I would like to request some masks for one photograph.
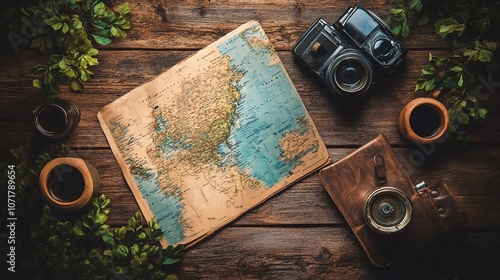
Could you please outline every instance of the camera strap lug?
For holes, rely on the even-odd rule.
[[[383,185],[387,184],[387,177],[386,173],[385,162],[383,156],[379,155],[376,155],[374,158],[374,163],[375,171],[377,178],[377,180],[380,186]]]

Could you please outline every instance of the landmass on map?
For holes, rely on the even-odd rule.
[[[143,85],[131,91],[105,107],[98,114],[100,123],[124,176],[146,219],[156,219],[160,225],[164,234],[163,245],[183,243],[190,246],[264,201],[276,193],[329,162],[328,152],[282,63],[258,22],[252,21],[247,23]]]

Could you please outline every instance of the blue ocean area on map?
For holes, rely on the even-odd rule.
[[[328,152],[277,54],[257,21],[250,21],[194,55],[176,65],[153,80],[131,91],[105,107],[97,115],[107,139],[140,208],[147,220],[156,219],[163,233],[162,246],[181,244],[189,246],[201,240],[298,180],[316,170],[329,160]]]
[[[281,156],[283,151],[280,147],[279,142],[286,133],[303,127],[297,120],[307,114],[298,95],[294,94],[295,90],[285,75],[282,64],[277,63],[269,67],[262,67],[262,65],[269,65],[274,54],[268,45],[250,44],[248,42],[264,42],[259,40],[252,41],[252,37],[256,39],[263,39],[262,34],[256,30],[254,35],[250,29],[245,33],[246,39],[242,36],[238,36],[221,44],[218,48],[222,56],[230,56],[230,66],[233,70],[243,72],[243,76],[236,84],[241,96],[237,109],[238,124],[233,126],[227,144],[221,144],[218,150],[223,159],[231,159],[230,155],[234,156],[238,166],[242,172],[265,183],[267,188],[271,188],[283,178],[289,176],[291,171],[297,166],[297,160],[283,161]],[[231,147],[239,147],[238,151],[231,151]],[[229,162],[222,162],[222,164],[235,165]]]
[[[158,186],[158,179],[154,176],[149,176],[149,179],[135,177],[139,189],[148,203],[151,210],[155,217],[160,217],[157,221],[162,229],[165,238],[169,244],[175,244],[181,241],[185,238],[184,228],[181,223],[181,212],[184,206],[183,205],[179,198],[172,195],[167,195],[163,194]]]

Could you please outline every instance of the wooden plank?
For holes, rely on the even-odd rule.
[[[413,92],[414,84],[420,74],[420,69],[426,65],[427,51],[413,51],[408,54],[406,66],[388,84],[366,97],[360,104],[349,112],[343,112],[330,97],[330,93],[322,89],[296,62],[290,52],[278,52],[285,66],[326,144],[330,146],[360,145],[370,140],[378,133],[384,133],[393,144],[407,144],[398,133],[395,120],[400,109],[413,98],[424,96],[423,92]],[[193,52],[137,51],[102,51],[99,57],[101,65],[96,68],[95,77],[87,85],[84,93],[71,93],[66,85],[63,89],[62,97],[74,101],[82,111],[81,121],[75,132],[64,142],[73,147],[93,147],[98,148],[109,147],[95,115],[101,108],[132,89],[152,79],[184,58],[188,57]],[[31,120],[32,112],[41,102],[40,92],[31,86],[31,77],[26,75],[30,67],[44,61],[44,57],[39,57],[33,52],[27,52],[22,55],[14,56],[0,55],[8,63],[0,65],[0,88],[4,101],[0,105],[0,119],[13,121],[0,121],[0,134],[8,136],[0,138],[0,146],[4,148],[12,147],[21,142],[28,142],[32,137],[34,129]],[[499,107],[500,97],[485,91],[490,97],[482,102],[489,111],[486,122],[478,129],[472,131],[473,141],[484,142],[497,142],[500,137],[500,130],[497,129],[500,124],[500,111],[495,109]],[[437,55],[444,56],[447,52],[436,52]],[[140,73],[135,71],[140,64]],[[445,95],[441,100],[447,100]]]
[[[409,161],[405,161],[414,150],[407,148],[396,148],[395,152],[406,167],[410,169],[410,173],[415,182],[422,180],[429,182],[441,178],[445,179],[450,189],[469,218],[466,227],[500,227],[500,188],[500,177],[498,165],[500,161],[500,148],[471,148],[462,154],[439,147],[433,156],[426,159],[422,165],[413,167]],[[238,226],[275,225],[345,225],[345,221],[323,187],[316,172],[280,193],[258,207],[250,211],[233,223]],[[83,158],[87,160],[99,171],[101,182],[101,191],[112,200],[109,223],[118,226],[126,224],[128,218],[139,209],[110,150],[100,150],[72,149],[67,156]],[[353,151],[353,149],[329,149],[332,159],[336,161]]]
[[[87,159],[97,168],[101,176],[101,191],[111,198],[110,225],[122,226],[133,213],[139,210],[102,133],[95,116],[98,110],[130,90],[150,80],[170,67],[248,20],[259,20],[284,63],[318,129],[328,146],[333,160],[338,160],[380,133],[384,133],[395,147],[395,151],[416,181],[444,178],[469,218],[469,223],[451,234],[435,240],[408,258],[386,269],[378,269],[371,264],[338,210],[322,186],[316,173],[293,185],[187,251],[177,273],[180,279],[386,279],[499,279],[500,275],[496,268],[500,260],[500,168],[499,97],[494,95],[483,102],[489,110],[488,120],[478,129],[472,131],[473,141],[465,151],[457,151],[448,145],[416,147],[400,138],[395,126],[395,118],[399,109],[410,100],[424,94],[413,92],[414,84],[426,62],[429,50],[443,58],[451,45],[435,35],[431,26],[416,30],[404,43],[410,50],[405,67],[384,87],[367,97],[363,104],[347,113],[342,113],[328,94],[299,67],[289,50],[308,25],[320,16],[332,23],[353,3],[347,1],[279,0],[207,0],[129,1],[132,9],[132,27],[126,40],[117,40],[107,47],[101,47],[100,64],[95,70],[95,77],[88,83],[84,94],[73,94],[64,86],[62,97],[75,101],[82,110],[82,120],[74,134],[62,141],[71,147],[70,155]],[[4,100],[0,104],[0,151],[34,139],[30,112],[41,102],[41,94],[31,86],[32,77],[27,71],[37,64],[45,64],[48,57],[29,50],[15,56],[9,45],[0,45],[0,93]],[[390,1],[376,1],[360,0],[362,4],[387,20]],[[42,198],[35,192],[31,199],[34,204]],[[127,0],[112,1],[115,7]]]
[[[303,1],[208,1],[193,0],[189,1],[169,1],[151,0],[149,1],[128,1],[132,11],[131,18],[132,26],[125,40],[117,40],[103,48],[126,49],[199,49],[212,42],[244,23],[251,20],[258,20],[277,50],[290,50],[300,36],[316,18],[322,17],[332,24],[343,14],[352,3],[344,1],[309,0]],[[408,39],[403,40],[407,47],[413,49],[431,48],[435,49],[449,47],[448,43],[433,32],[434,27],[430,25],[423,28],[417,28]],[[391,1],[372,1],[364,0],[359,2],[385,20],[389,19],[389,9]],[[6,39],[1,46],[4,49],[12,49]],[[113,1],[113,7],[117,7],[126,0]]]
[[[371,264],[352,232],[346,228],[324,227],[306,228],[231,227],[223,229],[198,245],[187,251],[177,273],[180,279],[210,279],[217,278],[240,279],[476,279],[479,274],[481,279],[498,279],[498,272],[494,269],[500,260],[499,233],[457,233],[436,239],[399,262],[385,269],[376,268]]]

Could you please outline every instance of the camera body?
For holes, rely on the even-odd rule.
[[[296,43],[293,49],[294,56],[305,66],[321,79],[328,89],[347,102],[355,102],[362,96],[374,85],[380,82],[401,65],[407,50],[396,38],[389,27],[378,17],[358,4],[350,8],[342,15],[338,21],[331,25],[321,18],[317,19],[302,35]]]
[[[320,179],[328,193],[344,217],[373,264],[380,267],[387,266],[404,257],[438,235],[449,231],[466,222],[467,218],[465,214],[460,208],[443,180],[437,180],[427,184],[423,182],[414,185],[407,171],[399,161],[385,136],[380,134],[374,139],[333,164],[321,170],[319,175]]]

